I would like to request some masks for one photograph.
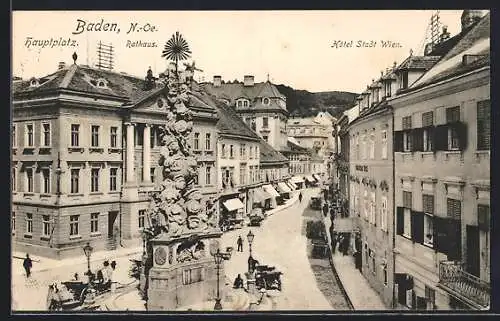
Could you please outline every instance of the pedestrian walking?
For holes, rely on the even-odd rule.
[[[303,195],[302,197],[302,192],[300,192],[299,195],[299,200],[300,204],[302,201]]]
[[[335,254],[336,252],[337,243],[338,241],[337,236],[338,235],[334,234],[333,233],[331,241],[332,243],[332,253]]]
[[[26,275],[28,279],[31,275],[32,261],[28,254],[26,254],[26,257],[23,262],[23,266],[26,272]]]
[[[242,252],[243,252],[243,240],[241,236],[242,235],[240,235],[237,240],[237,251]]]
[[[323,206],[323,213],[325,217],[328,215],[328,202],[325,202]]]

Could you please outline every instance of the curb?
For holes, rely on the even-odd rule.
[[[292,201],[275,210],[272,210],[266,213],[266,216],[270,216],[276,213],[281,212],[281,211],[290,207],[295,204],[298,200],[298,196],[291,198]]]
[[[57,268],[74,265],[75,264],[83,264],[87,262],[79,262],[81,263],[73,262],[69,262],[66,264],[60,264],[56,266],[49,267],[38,269],[32,269],[31,271],[32,273],[43,272],[49,271],[55,268]],[[142,253],[142,249],[140,250],[135,250],[130,252],[126,252],[122,254],[115,256],[116,258],[120,258],[136,254],[138,254]],[[96,262],[101,260],[105,258],[103,257],[97,257],[99,258],[91,259],[90,262]],[[23,272],[14,274],[19,276],[25,274]]]
[[[331,236],[328,230],[326,233],[328,236],[329,259],[330,265],[336,281],[339,286],[339,288],[345,298],[350,310],[355,310],[355,309],[351,300],[349,296],[346,291],[342,281],[341,280],[335,267],[335,265],[333,261],[333,255],[331,245]],[[325,226],[326,228],[326,223]]]

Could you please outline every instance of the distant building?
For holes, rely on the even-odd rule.
[[[286,126],[288,117],[288,112],[286,108],[286,97],[280,93],[276,87],[269,81],[258,83],[254,83],[254,76],[246,75],[243,82],[231,83],[223,83],[221,76],[214,76],[213,83],[203,83],[205,89],[219,100],[230,106],[234,107],[236,111],[239,115],[258,135],[275,149],[280,151],[287,146]]]
[[[332,133],[333,129],[333,125],[336,119],[326,112],[320,112],[316,117],[290,118],[288,121],[288,137],[294,137],[300,145],[314,151],[318,155],[323,157],[328,156],[335,148],[334,141]]]

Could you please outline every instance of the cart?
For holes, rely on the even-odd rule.
[[[264,265],[256,267],[256,276],[255,274],[256,282],[256,286],[260,291],[260,289],[271,290],[276,290],[281,291],[282,287],[281,278],[282,272],[277,271],[275,267],[271,267]]]

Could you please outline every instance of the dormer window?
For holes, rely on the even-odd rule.
[[[400,89],[404,89],[408,88],[408,71],[404,70],[400,72]]]
[[[264,97],[262,101],[264,105],[269,105],[270,103],[270,99],[266,97],[265,99]]]
[[[107,88],[107,81],[105,79],[101,78],[97,79],[92,79],[88,80],[94,87],[101,88]]]
[[[243,107],[248,107],[249,103],[248,105],[249,102],[246,100],[244,100],[243,103]]]
[[[237,107],[249,107],[249,101],[246,99],[239,99],[237,102]]]
[[[38,79],[34,78],[30,80],[30,86],[33,87],[38,87],[40,84]]]

